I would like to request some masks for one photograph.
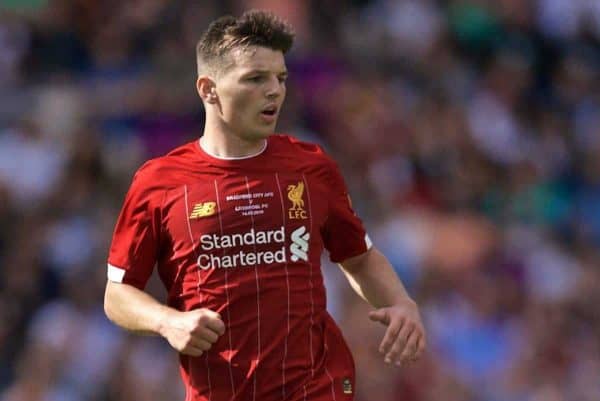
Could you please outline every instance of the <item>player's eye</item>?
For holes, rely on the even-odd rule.
[[[287,79],[287,75],[283,76],[279,76],[278,79],[279,83],[285,83]]]
[[[248,81],[255,83],[258,83],[263,81],[264,77],[260,75],[255,75],[257,76],[251,76],[247,78],[247,82]]]

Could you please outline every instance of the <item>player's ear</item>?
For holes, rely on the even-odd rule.
[[[198,93],[201,98],[207,103],[213,104],[217,102],[217,96],[215,83],[209,76],[203,75],[205,76],[199,76],[196,83]]]

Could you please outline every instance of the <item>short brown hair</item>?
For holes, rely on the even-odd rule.
[[[244,13],[238,18],[229,15],[221,17],[211,23],[198,42],[196,48],[196,55],[199,75],[209,72],[215,72],[223,68],[225,59],[228,53],[235,48],[244,48],[250,46],[261,46],[286,53],[291,48],[294,38],[294,33],[290,24],[270,12],[258,10],[252,10]]]

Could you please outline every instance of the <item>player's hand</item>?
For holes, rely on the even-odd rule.
[[[181,353],[193,356],[199,356],[204,352],[210,349],[212,346],[225,331],[225,326],[219,313],[203,308],[195,310],[184,312],[177,311],[167,316],[161,330],[161,335],[167,339],[171,346]]]
[[[398,366],[417,360],[424,351],[426,346],[425,332],[416,303],[408,298],[405,302],[395,305],[378,309],[369,313],[370,319],[381,323],[387,326],[385,334],[379,348],[380,353],[385,355],[384,359],[386,363],[394,363]]]

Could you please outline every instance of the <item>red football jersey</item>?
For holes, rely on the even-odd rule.
[[[168,305],[182,311],[204,307],[219,312],[226,326],[225,332],[209,351],[198,357],[180,356],[182,377],[187,391],[186,401],[352,400],[353,396],[354,368],[352,357],[340,331],[326,310],[326,296],[319,262],[323,248],[329,249],[331,261],[340,262],[367,251],[371,244],[362,224],[351,208],[345,184],[335,163],[316,145],[305,143],[284,135],[272,135],[259,154],[244,158],[219,159],[206,153],[196,141],[181,146],[165,156],[147,162],[136,173],[117,222],[108,260],[108,276],[110,280],[129,284],[143,290],[155,265],[168,293]]]

